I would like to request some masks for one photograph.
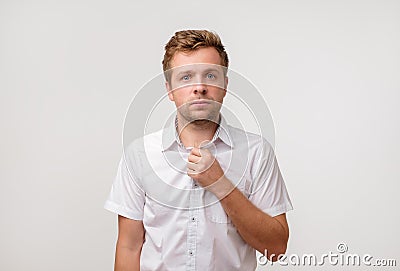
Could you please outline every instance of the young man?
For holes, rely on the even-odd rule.
[[[118,214],[119,235],[116,247],[115,270],[252,270],[256,269],[255,249],[276,261],[276,255],[285,254],[289,233],[285,212],[293,209],[272,148],[268,142],[261,137],[228,125],[220,112],[227,89],[228,81],[226,70],[228,66],[228,57],[218,35],[205,30],[177,31],[165,47],[163,66],[169,99],[176,105],[175,124],[134,142],[126,149],[105,208]]]

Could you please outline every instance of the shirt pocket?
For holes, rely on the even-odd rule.
[[[209,206],[205,207],[205,213],[207,221],[214,223],[223,224],[231,224],[232,222],[228,215],[227,215],[220,202],[217,202]]]
[[[219,201],[216,201],[216,202],[206,207],[205,208],[205,213],[207,220],[214,223],[225,224],[231,224],[232,222],[230,218],[225,211]],[[246,198],[248,198],[249,194],[249,188],[248,184],[245,183],[247,182],[241,182],[235,187],[238,189],[243,193]]]

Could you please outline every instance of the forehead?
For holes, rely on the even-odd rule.
[[[172,59],[170,68],[173,68],[181,66],[194,64],[201,63],[220,65],[222,64],[221,58],[218,52],[215,48],[211,47],[206,47],[208,48],[201,48],[191,52],[179,52],[179,51],[175,53],[173,58]]]

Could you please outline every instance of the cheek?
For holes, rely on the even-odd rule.
[[[174,102],[176,106],[180,106],[185,103],[185,99],[182,94],[178,91],[174,91],[174,93],[170,94],[172,98],[171,102],[172,101]]]
[[[224,89],[216,87],[212,87],[214,88],[209,89],[209,93],[214,99],[219,100],[223,99],[225,97],[226,93],[226,91]]]
[[[188,97],[190,97],[192,90],[190,87],[185,87],[187,88],[180,88],[173,91],[173,93],[174,99],[182,101],[188,99]]]

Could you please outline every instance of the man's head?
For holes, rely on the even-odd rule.
[[[229,61],[228,56],[223,45],[219,36],[215,33],[205,30],[185,30],[176,32],[174,36],[170,38],[168,42],[165,46],[165,51],[164,58],[162,62],[164,72],[172,68],[173,68],[173,59],[174,55],[178,52],[185,53],[189,54],[201,48],[205,48],[210,47],[215,49],[218,53],[221,59],[221,62],[217,64],[224,66],[228,69]]]
[[[227,81],[226,73],[229,61],[223,45],[218,35],[206,30],[188,30],[176,32],[165,46],[165,53],[163,62],[169,99],[174,102],[178,110],[179,115],[189,122],[200,120],[214,120],[218,118],[220,108],[226,93]]]

